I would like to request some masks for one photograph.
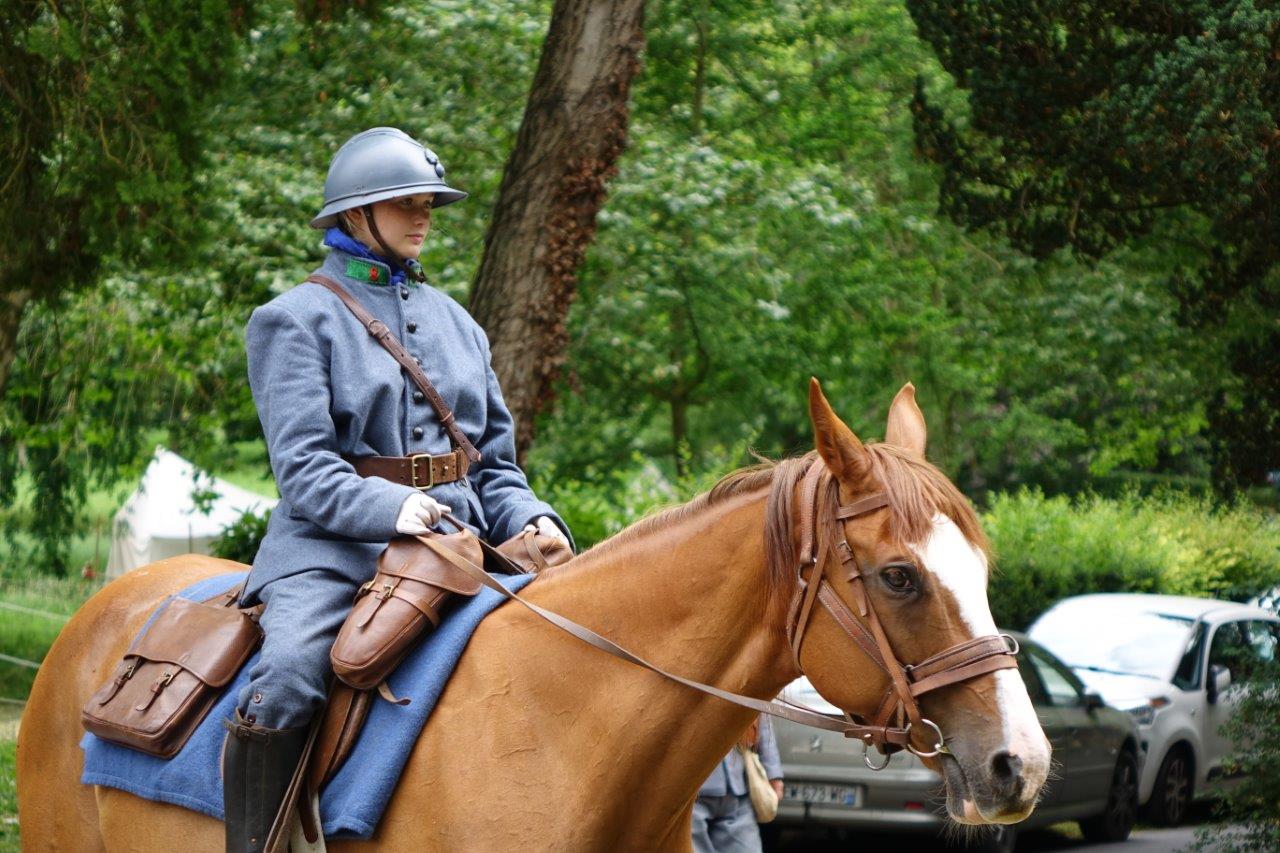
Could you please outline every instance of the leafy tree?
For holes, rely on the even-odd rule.
[[[863,435],[878,435],[891,394],[908,378],[917,384],[930,421],[931,453],[972,494],[1034,482],[1053,492],[1077,489],[1137,468],[1193,477],[1204,472],[1202,367],[1213,347],[1170,328],[1179,306],[1159,284],[1178,255],[1135,248],[1092,268],[1060,253],[1035,266],[999,236],[967,234],[936,213],[936,178],[912,153],[910,103],[916,76],[943,79],[903,8],[881,4],[702,2],[663,3],[651,11],[646,69],[637,83],[634,137],[582,278],[580,304],[571,317],[570,375],[533,459],[570,478],[641,458],[660,459],[677,479],[686,467],[727,466],[743,461],[721,455],[751,443],[772,454],[802,449],[810,440],[802,403],[806,377],[817,373]]]
[[[906,0],[912,16],[959,91],[920,82],[913,104],[917,145],[942,170],[941,209],[967,227],[997,231],[1038,258],[1065,247],[1094,258],[1153,234],[1175,249],[1190,247],[1196,256],[1167,277],[1189,334],[1221,338],[1223,376],[1208,407],[1209,431],[1216,445],[1215,478],[1222,489],[1262,482],[1268,470],[1280,467],[1280,289],[1275,268],[1280,256],[1280,219],[1275,212],[1280,163],[1275,153],[1280,136],[1280,66],[1275,61],[1280,4],[1266,0],[1100,3],[1084,1],[962,3],[957,0]]]
[[[0,179],[5,203],[0,206],[0,232],[5,235],[0,254],[0,392],[4,391],[13,360],[20,322],[31,302],[56,303],[68,290],[91,282],[106,256],[181,258],[184,244],[201,231],[199,185],[194,176],[203,161],[203,135],[210,125],[206,118],[237,55],[237,35],[248,21],[245,0],[206,0],[177,4],[156,0],[117,2],[113,0],[13,0],[0,6]]]
[[[435,145],[472,200],[437,217],[424,263],[434,283],[462,299],[478,261],[486,205],[493,197],[519,116],[510,105],[521,104],[545,25],[540,4],[514,12],[509,2],[474,2],[445,11],[410,8],[326,12],[302,21],[290,2],[260,2],[237,69],[223,82],[223,100],[202,144],[203,171],[192,178],[191,199],[201,198],[197,216],[175,214],[171,227],[185,224],[195,230],[162,254],[107,256],[97,268],[95,288],[81,288],[25,312],[12,377],[0,403],[0,503],[13,502],[20,473],[31,477],[30,502],[8,514],[5,533],[17,542],[35,541],[37,564],[65,572],[69,530],[75,529],[88,490],[138,473],[158,440],[204,467],[217,470],[235,459],[231,442],[262,437],[245,378],[243,327],[252,308],[299,282],[321,257],[320,236],[306,226],[319,204],[325,169],[336,146],[356,131],[378,124],[397,124]],[[368,51],[373,41],[400,46],[395,50]]]

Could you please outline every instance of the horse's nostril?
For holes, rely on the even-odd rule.
[[[1022,759],[1007,751],[996,752],[991,761],[991,769],[993,777],[1000,782],[1008,784],[1018,779],[1022,769]]]

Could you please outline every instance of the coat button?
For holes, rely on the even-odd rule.
[[[403,300],[408,300],[410,293],[409,289],[406,287],[401,287],[400,291],[400,295]]]
[[[407,325],[407,330],[410,334],[416,332],[418,326],[416,322],[409,322]]]
[[[414,438],[419,440],[423,438],[425,433],[423,428],[419,426],[414,428],[412,432]]]
[[[418,404],[425,402],[425,395],[420,391],[415,391],[413,395],[413,401]]]

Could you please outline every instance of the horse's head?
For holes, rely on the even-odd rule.
[[[791,634],[798,665],[824,697],[879,731],[863,737],[870,743],[906,746],[945,776],[949,816],[962,823],[1013,823],[1030,814],[1049,768],[1050,749],[1010,653],[1000,644],[987,599],[988,565],[985,540],[971,506],[939,470],[925,461],[926,426],[910,385],[904,387],[891,404],[885,443],[864,445],[834,413],[815,379],[810,387],[810,410],[820,462],[799,485],[799,562],[808,581],[792,599]],[[825,594],[804,594],[825,578]],[[807,548],[814,565],[804,569]],[[811,516],[811,532],[805,533],[806,516]]]

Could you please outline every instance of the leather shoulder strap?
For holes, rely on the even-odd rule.
[[[471,462],[480,462],[481,454],[458,426],[452,411],[438,393],[425,374],[385,324],[375,318],[350,294],[331,278],[318,274],[307,277],[306,282],[319,284],[334,293],[360,321],[369,333],[392,355],[430,402],[455,446],[461,448]]]

